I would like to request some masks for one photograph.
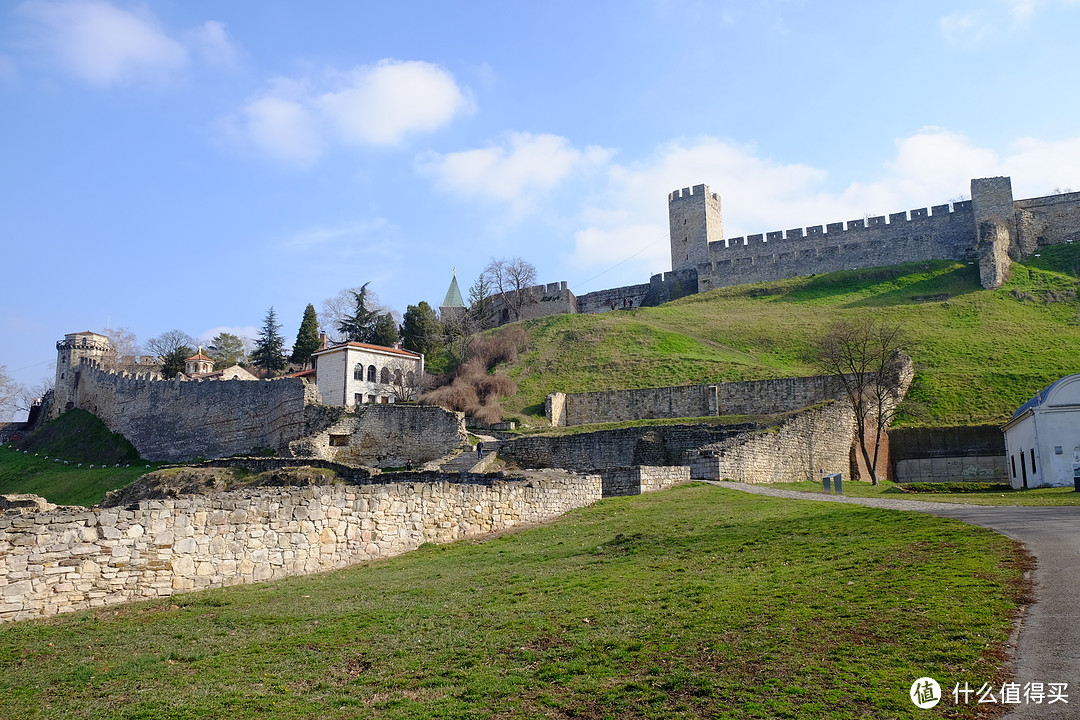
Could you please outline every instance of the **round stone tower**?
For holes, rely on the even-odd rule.
[[[78,390],[81,368],[84,362],[100,365],[111,349],[108,337],[97,333],[85,331],[65,335],[64,340],[56,342],[57,356],[55,384],[52,408],[50,414],[53,418],[66,410],[78,406]]]

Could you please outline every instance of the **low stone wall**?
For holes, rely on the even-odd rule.
[[[136,508],[63,508],[44,513],[10,511],[0,516],[0,621],[25,619],[192,590],[268,580],[344,567],[359,562],[401,554],[428,542],[442,543],[551,519],[602,498],[601,477],[546,470],[512,479],[492,476],[447,476],[440,481],[357,486],[341,484],[299,488],[262,488],[240,492],[140,502]]]
[[[529,436],[502,441],[499,451],[499,456],[527,468],[562,468],[587,471],[609,468],[622,468],[641,465],[654,466],[686,465],[687,451],[762,427],[752,422],[726,426],[699,424],[636,427],[559,436]]]
[[[601,471],[603,497],[639,495],[644,492],[663,490],[678,484],[690,481],[690,466],[641,466],[626,468],[612,468]]]
[[[780,427],[764,431],[746,433],[699,449],[690,455],[691,477],[702,479],[724,479],[750,483],[794,482],[819,478],[822,470],[826,473],[842,472],[845,480],[850,477],[851,451],[854,439],[854,414],[848,402],[836,401],[821,407],[809,409],[785,421]]]

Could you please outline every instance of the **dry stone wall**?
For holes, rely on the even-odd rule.
[[[854,436],[854,414],[849,403],[838,401],[806,410],[785,421],[777,428],[743,434],[701,448],[690,454],[691,477],[702,479],[724,479],[752,483],[794,482],[820,477],[821,471],[827,473],[840,472],[849,477]]]
[[[645,492],[662,490],[684,482],[689,482],[691,478],[689,465],[679,466],[639,466],[627,468],[613,468],[598,471],[602,479],[603,497],[638,495]]]
[[[426,542],[442,543],[551,519],[602,498],[601,476],[542,470],[513,478],[489,476],[445,476],[436,481],[357,486],[344,484],[299,488],[262,488],[242,492],[145,501],[129,508],[62,508],[46,512],[9,511],[0,516],[0,620],[27,619],[132,600],[165,596],[178,592],[269,580],[339,568],[360,562],[404,553]]]

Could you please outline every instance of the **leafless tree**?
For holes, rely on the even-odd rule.
[[[193,349],[199,346],[197,341],[186,333],[177,329],[173,329],[146,341],[146,349],[160,358],[174,352],[181,347],[185,347]]]
[[[415,401],[422,392],[426,391],[430,376],[425,373],[418,372],[416,363],[401,360],[393,361],[388,365],[391,375],[391,385],[394,396],[395,402],[399,403]]]
[[[46,393],[52,391],[54,387],[55,381],[55,377],[44,377],[32,386],[22,386],[19,398],[16,402],[16,409],[30,413],[30,408],[39,403]]]
[[[104,366],[115,370],[120,367],[124,358],[129,357],[137,358],[141,351],[137,341],[136,335],[125,327],[107,328],[101,332],[109,338],[110,346],[110,352],[104,359]]]
[[[0,365],[0,419],[12,419],[15,412],[19,410],[19,401],[24,391],[23,386],[15,381],[6,371],[6,366]]]
[[[534,265],[518,257],[512,258],[491,258],[482,275],[487,281],[494,293],[497,294],[503,306],[512,312],[514,321],[521,319],[523,309],[526,305],[540,301],[530,289],[537,284],[537,272]]]
[[[839,321],[831,325],[817,344],[817,363],[823,372],[834,377],[841,387],[855,415],[857,438],[862,456],[874,485],[878,485],[877,464],[882,438],[891,423],[901,398],[899,397],[900,373],[907,359],[901,351],[905,339],[900,327],[874,318],[856,321]],[[872,458],[867,446],[872,438],[873,444]]]

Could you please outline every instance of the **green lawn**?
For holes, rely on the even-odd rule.
[[[946,493],[912,492],[904,491],[904,485],[882,480],[877,487],[867,482],[855,481],[843,481],[842,486],[843,494],[852,497],[876,497],[934,502],[945,502],[984,505],[1033,506],[1057,506],[1080,505],[1080,493],[1076,493],[1073,487],[1063,487],[1016,490],[1004,488],[995,491]],[[793,483],[776,483],[767,485],[772,488],[823,494],[823,484],[817,480]]]
[[[1001,682],[1000,658],[1012,614],[1027,590],[1020,579],[1028,561],[1017,544],[990,532],[946,519],[845,505],[776,499],[690,484],[662,493],[606,500],[545,525],[483,541],[424,547],[405,556],[333,573],[179,596],[0,627],[0,717],[23,718],[622,718],[899,718],[972,717],[972,708],[916,709],[906,695],[913,680],[927,674],[948,687],[960,681]]]
[[[66,465],[43,453],[23,452],[0,444],[0,494],[27,493],[39,495],[56,504],[92,506],[101,502],[107,491],[124,487],[140,476],[157,468],[158,464],[139,461],[114,467],[115,463],[104,467],[99,463],[85,462],[80,468],[78,462],[70,461]]]

